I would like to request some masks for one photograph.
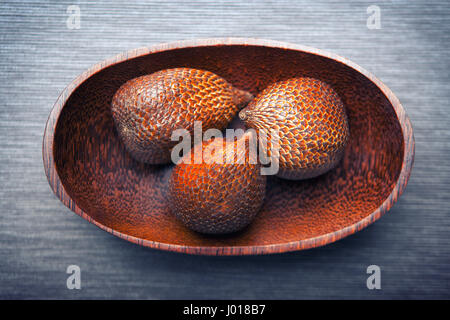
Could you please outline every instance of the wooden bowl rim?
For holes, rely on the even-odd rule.
[[[164,250],[191,254],[212,255],[250,255],[278,253],[308,249],[325,245],[336,241],[363,229],[377,220],[389,210],[403,192],[410,176],[414,160],[415,146],[411,123],[401,103],[391,90],[373,75],[348,59],[339,56],[322,50],[301,45],[269,40],[250,38],[215,38],[209,39],[186,40],[160,44],[131,50],[117,55],[93,66],[73,80],[62,92],[53,106],[47,121],[43,138],[43,159],[45,172],[51,188],[61,202],[81,217],[108,232],[125,240],[144,246]],[[266,245],[244,246],[190,246],[170,244],[134,237],[117,231],[104,225],[93,219],[79,207],[66,191],[59,177],[53,155],[53,144],[56,125],[61,112],[71,94],[86,80],[103,69],[125,61],[150,54],[184,48],[218,46],[230,46],[228,45],[255,46],[293,50],[328,58],[341,63],[355,70],[363,75],[376,85],[383,93],[392,105],[394,109],[401,127],[404,143],[404,153],[401,171],[392,191],[382,204],[368,216],[352,225],[330,233],[311,238],[291,242]]]

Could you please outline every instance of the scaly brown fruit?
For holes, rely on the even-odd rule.
[[[250,143],[256,144],[255,136],[249,131],[238,140],[228,141],[222,138],[216,138],[196,145],[181,160],[173,169],[169,182],[169,201],[172,211],[181,222],[191,229],[205,234],[222,234],[237,231],[248,225],[256,215],[263,203],[265,197],[266,177],[260,174],[260,166],[257,162],[257,155],[250,151]],[[194,155],[199,152],[203,152],[203,158],[200,164],[194,164]]]
[[[174,68],[160,71],[130,80],[120,87],[112,99],[111,111],[119,136],[132,157],[139,161],[152,164],[170,163],[171,157],[171,150],[179,141],[171,141],[172,132],[177,129],[186,129],[193,135],[194,121],[201,121],[203,132],[209,128],[224,129],[237,112],[240,106],[254,97],[249,93],[235,88],[224,79],[217,75],[208,71],[186,68]]]
[[[300,77],[274,83],[265,89],[239,113],[240,119],[244,121],[247,127],[255,129],[261,137],[261,132],[270,137],[270,130],[278,130],[279,136],[279,169],[278,176],[286,179],[297,180],[315,177],[322,174],[335,167],[342,157],[344,150],[349,138],[349,129],[347,117],[343,103],[337,93],[327,83],[312,78]],[[273,145],[269,139],[267,146],[267,155],[272,156]]]

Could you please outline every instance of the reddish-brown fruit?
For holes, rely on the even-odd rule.
[[[176,68],[163,70],[130,80],[120,87],[112,99],[112,114],[119,136],[130,154],[138,161],[153,164],[169,163],[171,159],[170,150],[179,141],[171,141],[172,132],[177,129],[187,129],[192,135],[195,121],[201,121],[203,131],[210,128],[223,129],[232,119],[237,112],[240,106],[253,98],[251,94],[235,88],[224,79],[217,75],[208,71],[186,68]]]
[[[278,176],[287,179],[297,180],[315,177],[322,174],[335,167],[342,157],[344,150],[349,138],[349,130],[348,121],[344,106],[337,93],[327,83],[312,78],[301,77],[289,79],[272,84],[260,93],[239,115],[248,127],[253,128],[261,135],[261,131],[270,138],[271,130],[278,130],[279,140],[279,169]],[[275,155],[272,151],[273,145],[269,139],[267,145],[267,156]]]
[[[260,174],[260,166],[257,162],[257,157],[254,152],[249,152],[250,143],[256,143],[256,138],[249,132],[238,140],[228,141],[222,138],[217,138],[198,144],[187,154],[181,160],[173,170],[169,182],[169,201],[172,211],[181,222],[191,229],[201,233],[214,234],[223,234],[237,231],[248,225],[256,215],[261,207],[265,198],[266,176]],[[194,163],[197,154],[204,154],[200,162]]]

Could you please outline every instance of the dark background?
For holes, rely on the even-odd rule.
[[[251,299],[348,298],[376,299],[383,298],[450,298],[449,199],[450,166],[449,93],[450,5],[445,1],[243,1],[239,2],[209,1],[190,2],[172,1],[141,3],[126,1],[74,2],[1,1],[0,7],[0,298],[107,298],[184,299],[222,298]],[[144,248],[116,238],[75,215],[52,194],[44,173],[41,153],[43,132],[48,115],[59,94],[70,81],[93,64],[129,49],[177,40],[228,36],[266,38],[317,47],[349,58],[377,76],[398,96],[413,124],[416,144],[415,165],[406,191],[390,212],[377,222],[359,233],[326,247],[300,252],[267,256],[223,257],[190,256]],[[66,289],[66,267],[71,264],[80,265],[82,290]],[[381,266],[381,290],[368,290],[366,286],[366,267],[372,264]],[[372,4],[381,8],[381,29],[371,30],[366,27],[367,9]],[[81,29],[67,29],[67,5],[79,5],[81,12]]]

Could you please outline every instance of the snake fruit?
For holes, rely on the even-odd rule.
[[[316,177],[335,167],[342,157],[350,135],[348,120],[343,102],[335,91],[326,83],[316,79],[305,77],[298,77],[274,83],[266,88],[249,103],[247,107],[240,111],[239,116],[245,123],[247,127],[255,129],[260,136],[263,132],[268,138],[273,130],[278,131],[279,142],[277,156],[279,163],[279,170],[277,175],[282,178],[298,180]],[[268,139],[267,146],[267,153],[269,157],[274,155],[272,142]]]
[[[173,169],[169,182],[169,203],[172,211],[179,220],[189,228],[200,233],[213,234],[223,234],[237,231],[248,225],[257,214],[265,199],[266,176],[260,174],[260,166],[257,162],[257,156],[249,151],[250,142],[257,137],[247,132],[240,138],[233,141],[220,138],[216,138],[196,145],[181,160]],[[203,153],[202,160],[194,164],[194,155],[199,152]]]
[[[250,93],[237,89],[220,76],[208,71],[186,68],[175,68],[158,71],[152,74],[138,77],[128,81],[120,87],[113,97],[111,105],[112,114],[118,134],[129,154],[138,161],[151,164],[162,164],[171,162],[171,150],[179,141],[172,141],[171,136],[175,129],[187,129],[192,136],[195,121],[201,121],[203,131],[210,128],[223,129],[230,122],[242,105],[249,101],[253,97]]]

